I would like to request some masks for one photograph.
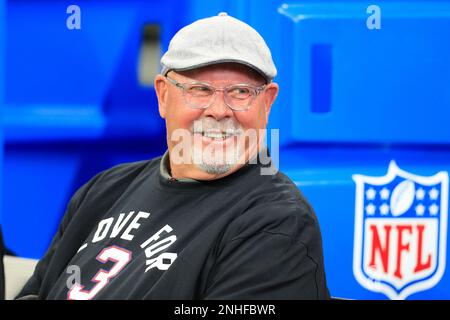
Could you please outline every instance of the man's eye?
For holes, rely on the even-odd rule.
[[[203,86],[197,85],[195,86],[191,86],[188,90],[189,93],[196,95],[209,95],[213,93],[213,90],[210,88],[206,86]]]
[[[250,96],[251,95],[251,91],[249,88],[243,87],[237,87],[233,88],[227,93],[233,97],[238,98],[246,98]]]

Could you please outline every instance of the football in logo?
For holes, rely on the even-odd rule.
[[[399,216],[403,214],[410,208],[414,201],[415,191],[415,186],[413,182],[409,180],[405,180],[397,185],[394,189],[392,193],[390,204],[390,208],[393,216]]]

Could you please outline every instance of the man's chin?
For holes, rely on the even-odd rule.
[[[194,162],[199,169],[204,172],[216,176],[220,176],[232,172],[235,168],[239,167],[240,156],[238,150],[233,151],[228,153],[220,153],[218,154],[198,151],[196,154],[197,157]]]
[[[237,164],[216,164],[202,163],[197,165],[198,168],[204,172],[212,175],[217,176],[223,175],[230,172],[236,165]]]

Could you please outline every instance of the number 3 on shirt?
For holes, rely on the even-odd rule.
[[[131,260],[132,254],[131,252],[122,248],[115,246],[111,246],[102,250],[100,254],[96,258],[99,262],[105,263],[110,260],[115,262],[112,268],[108,271],[101,269],[98,272],[92,279],[91,281],[98,283],[89,291],[85,291],[82,289],[85,287],[77,283],[70,289],[67,296],[69,300],[90,300],[94,298],[109,282],[111,278],[115,277],[125,266]]]

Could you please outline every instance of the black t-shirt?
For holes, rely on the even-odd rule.
[[[312,208],[289,178],[279,172],[274,175],[261,175],[262,164],[248,164],[236,172],[221,179],[207,182],[185,183],[164,178],[159,169],[161,157],[152,160],[120,165],[99,174],[77,191],[71,200],[58,231],[45,255],[38,264],[34,273],[17,297],[36,294],[42,299],[322,299],[329,298],[324,271],[321,238],[318,222]]]

